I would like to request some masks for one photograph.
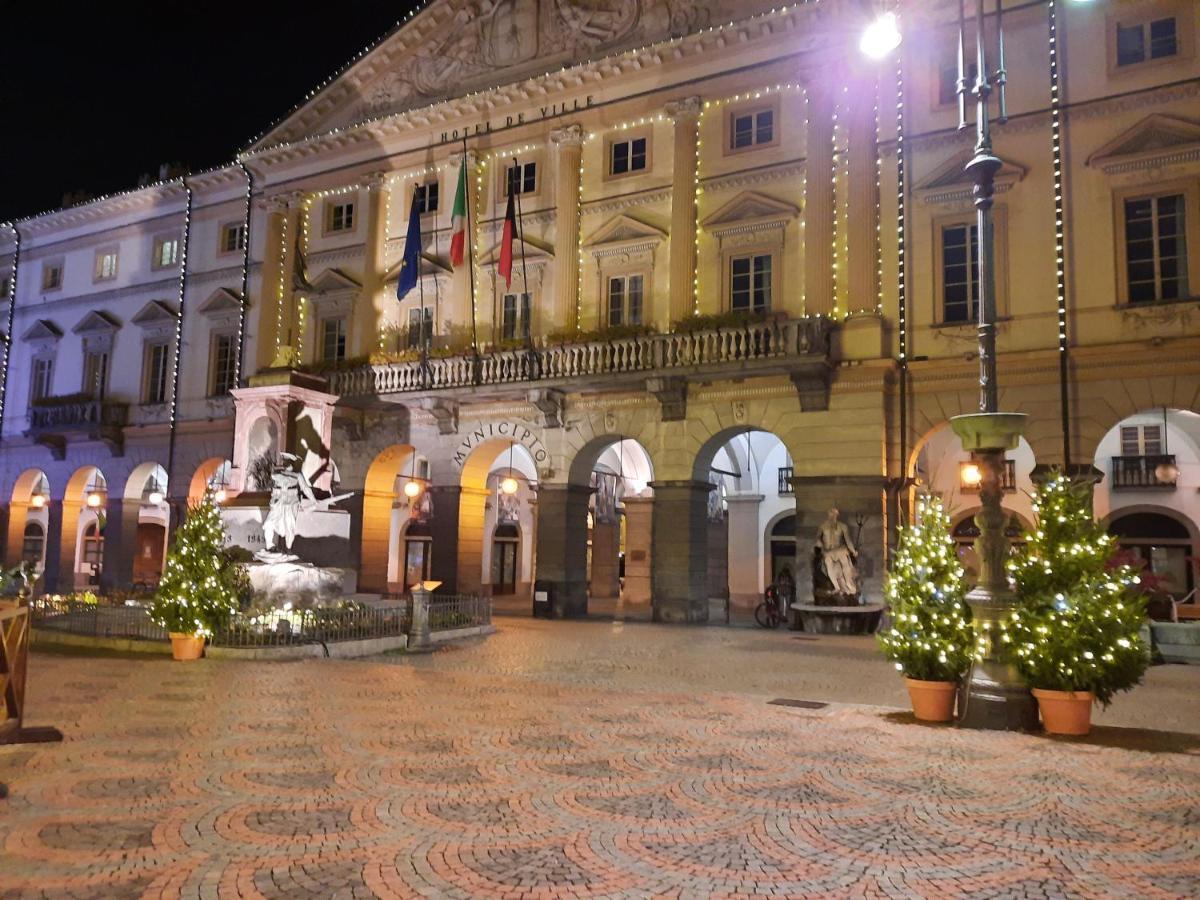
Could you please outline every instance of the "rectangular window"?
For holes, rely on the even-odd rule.
[[[53,290],[61,287],[62,283],[62,275],[63,271],[61,263],[47,263],[43,265],[42,274],[42,290]]]
[[[1161,455],[1163,451],[1162,432],[1160,425],[1148,425],[1138,426],[1122,426],[1120,431],[1121,445],[1121,455],[1127,457],[1156,456]]]
[[[223,334],[214,336],[213,344],[210,385],[210,396],[223,396],[236,386],[234,382],[236,365],[236,338],[232,335]]]
[[[1177,22],[1173,16],[1159,19],[1122,25],[1118,24],[1116,30],[1116,55],[1118,67],[1133,65],[1150,60],[1168,58],[1178,54]]]
[[[506,171],[506,177],[505,196],[513,192],[514,186],[517,194],[530,194],[535,192],[537,184],[536,179],[537,175],[536,162],[529,162],[522,164],[518,163],[514,166],[509,166]]]
[[[647,139],[643,137],[624,141],[615,142],[611,145],[609,170],[610,174],[615,175],[644,170],[647,164]]]
[[[608,279],[608,326],[631,325],[641,325],[642,319],[644,275],[615,276]]]
[[[942,260],[943,298],[942,321],[946,323],[974,322],[978,314],[979,290],[979,267],[978,234],[976,225],[962,224],[942,227]]]
[[[94,280],[98,281],[111,279],[117,276],[118,255],[116,250],[108,250],[106,251],[99,251],[96,255],[95,263]]]
[[[355,205],[353,201],[341,203],[331,203],[328,208],[327,231],[332,232],[340,232],[352,230],[354,226]]]
[[[108,350],[94,350],[86,352],[84,360],[84,375],[82,387],[82,391],[88,394],[94,399],[102,399],[106,396],[109,356]]]
[[[163,268],[174,266],[178,260],[179,244],[178,238],[160,238],[155,241],[152,268]]]
[[[51,396],[53,363],[51,358],[35,358],[32,363],[31,386],[30,397],[32,401],[37,401]]]
[[[243,250],[246,245],[246,228],[244,223],[228,223],[221,228],[220,251],[224,253],[231,253]]]
[[[346,358],[346,340],[345,319],[340,317],[324,319],[321,322],[321,359],[325,361],[338,361]]]
[[[760,111],[731,114],[730,145],[732,150],[743,149],[772,143],[774,139],[774,109],[759,110]]]
[[[771,301],[772,257],[769,253],[735,257],[731,258],[731,283],[730,288],[731,310],[738,312],[769,312]]]
[[[1125,235],[1128,299],[1130,303],[1151,302],[1179,299],[1188,296],[1184,217],[1184,197],[1180,194],[1124,200]]]
[[[409,349],[418,349],[429,344],[433,335],[433,311],[431,307],[419,308],[409,309],[407,340]]]
[[[413,187],[418,213],[422,215],[435,212],[439,209],[439,185],[437,181]]]
[[[530,336],[531,312],[530,296],[527,292],[520,294],[504,294],[502,301],[502,318],[501,339],[508,341],[519,339],[526,339]]]
[[[143,387],[143,404],[161,404],[166,401],[168,390],[168,376],[169,346],[165,343],[148,344],[145,351]]]

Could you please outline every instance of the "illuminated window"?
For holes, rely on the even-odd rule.
[[[1176,56],[1179,51],[1176,19],[1171,16],[1147,21],[1124,24],[1117,24],[1116,29],[1116,61],[1118,67],[1134,65],[1150,60],[1162,59]]]
[[[144,364],[143,385],[143,403],[150,404],[162,404],[167,400],[168,386],[169,344],[161,343],[146,344]]]
[[[644,276],[640,274],[613,276],[608,279],[608,304],[607,325],[612,326],[642,324],[644,287]]]
[[[1150,302],[1181,299],[1188,296],[1186,248],[1186,235],[1184,225],[1184,197],[1180,193],[1158,196],[1125,199],[1124,204],[1124,219],[1128,298],[1130,303]]]
[[[502,320],[501,339],[506,340],[527,339],[530,335],[531,304],[528,292],[520,294],[505,294],[502,299]]]
[[[407,344],[410,349],[416,349],[427,345],[432,340],[433,330],[433,311],[430,307],[418,308],[409,309],[408,319]]]
[[[774,143],[775,127],[775,109],[763,109],[755,111],[732,113],[730,123],[730,148],[736,150]]]
[[[152,268],[164,268],[173,266],[178,262],[179,240],[175,238],[160,238],[155,241]]]
[[[647,139],[643,137],[614,142],[610,145],[609,168],[609,174],[617,175],[644,170],[647,165]]]
[[[52,384],[53,360],[47,357],[33,359],[32,363],[31,386],[30,397],[31,401],[38,401],[51,396]]]
[[[353,230],[355,222],[355,205],[353,201],[340,203],[330,203],[327,207],[327,222],[326,231],[331,232],[340,232]]]
[[[116,277],[118,269],[118,254],[116,249],[97,251],[95,259],[94,280],[99,281],[112,279]]]
[[[730,261],[730,308],[736,312],[765,312],[770,310],[771,304],[773,259],[771,254],[755,254],[751,255],[732,257]]]
[[[42,289],[45,291],[57,289],[62,286],[63,274],[63,267],[61,262],[43,264],[42,272]]]
[[[223,396],[236,386],[234,381],[236,368],[236,340],[234,336],[229,334],[214,335],[211,360],[210,395],[216,397]]]
[[[246,228],[244,223],[230,223],[222,226],[220,241],[220,253],[231,253],[243,250],[246,245]]]

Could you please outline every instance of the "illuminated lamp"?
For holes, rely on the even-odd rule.
[[[975,488],[979,486],[983,479],[983,473],[981,468],[976,462],[969,462],[962,465],[960,469],[960,479],[963,486],[969,488]]]
[[[864,55],[872,59],[883,59],[899,46],[901,39],[897,17],[894,12],[888,12],[879,16],[867,26],[860,39],[859,48]]]

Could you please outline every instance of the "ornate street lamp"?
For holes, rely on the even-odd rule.
[[[1006,451],[1017,448],[1027,418],[1024,414],[999,412],[996,355],[996,262],[992,213],[995,177],[1003,164],[992,148],[989,97],[996,90],[998,122],[1007,120],[1002,0],[995,0],[996,38],[996,68],[989,69],[985,28],[985,0],[975,0],[975,45],[977,73],[973,87],[967,84],[964,0],[959,0],[958,64],[959,130],[967,128],[967,94],[974,95],[976,141],[973,156],[964,169],[972,181],[978,239],[979,305],[978,310],[979,412],[951,418],[951,426],[979,469],[981,509],[974,518],[980,533],[976,545],[981,571],[977,586],[967,595],[983,650],[983,657],[973,666],[959,723],[963,727],[1016,730],[1037,730],[1039,720],[1035,702],[1014,668],[997,659],[995,643],[1000,624],[1015,606],[1016,598],[1009,585],[1005,568],[1010,544],[1004,532],[1007,518],[1001,504]]]

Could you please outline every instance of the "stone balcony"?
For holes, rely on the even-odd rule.
[[[682,417],[674,398],[685,397],[687,380],[779,374],[793,378],[804,409],[826,409],[832,364],[830,353],[833,320],[816,317],[796,319],[774,319],[703,330],[643,335],[588,342],[562,343],[393,363],[368,365],[329,374],[329,391],[351,405],[369,405],[371,399],[395,395],[501,397],[534,387],[563,390],[609,386],[613,389],[646,388],[663,402],[665,419]]]
[[[56,459],[63,459],[69,442],[98,440],[107,444],[114,457],[123,453],[123,432],[128,420],[128,403],[84,397],[50,397],[36,402],[28,411],[29,426],[25,434],[36,442],[49,448]]]

